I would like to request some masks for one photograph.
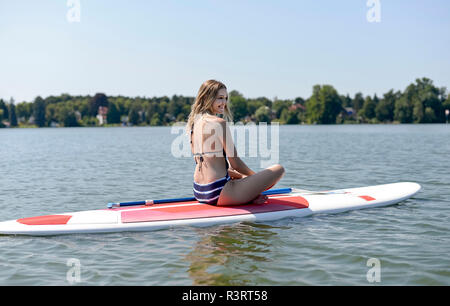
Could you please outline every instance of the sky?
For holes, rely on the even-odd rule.
[[[12,96],[16,103],[34,100],[36,96],[44,97],[66,93],[73,95],[93,95],[98,92],[114,95],[155,97],[176,95],[195,96],[201,84],[208,79],[216,79],[224,82],[229,90],[237,90],[248,98],[263,97],[284,99],[309,98],[314,85],[332,85],[341,94],[353,96],[357,92],[380,96],[391,89],[402,91],[417,78],[428,77],[439,87],[450,87],[450,1],[446,0],[233,0],[128,0],[0,0],[0,98],[9,101]],[[377,17],[380,22],[373,22],[373,17]]]

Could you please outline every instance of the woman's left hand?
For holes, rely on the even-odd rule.
[[[230,167],[228,170],[228,173],[230,177],[232,180],[235,179],[241,179],[246,177],[247,176],[242,174]]]

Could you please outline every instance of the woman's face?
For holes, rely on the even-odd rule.
[[[224,112],[225,107],[228,101],[228,97],[227,90],[225,89],[220,89],[215,100],[212,105],[213,114],[223,114]]]

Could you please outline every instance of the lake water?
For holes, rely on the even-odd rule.
[[[201,228],[183,227],[151,232],[74,235],[44,237],[0,236],[0,285],[70,285],[73,280],[68,277],[70,259],[75,259],[80,269],[78,285],[399,285],[450,285],[450,240],[449,236],[450,178],[450,125],[338,125],[334,126],[280,126],[279,162],[286,168],[286,174],[277,186],[316,190],[337,189],[406,181],[422,184],[422,190],[412,198],[394,206],[262,223],[242,223]],[[192,196],[192,177],[194,166],[192,158],[175,158],[171,153],[171,144],[178,135],[171,133],[171,127],[0,129],[0,221],[56,213],[104,208],[110,202]],[[380,262],[380,282],[370,283],[366,275],[371,267],[366,264],[372,257]],[[244,161],[254,170],[260,170],[260,158],[244,157]]]

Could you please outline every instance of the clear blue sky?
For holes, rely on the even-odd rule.
[[[359,91],[369,95],[385,93],[392,88],[402,90],[418,77],[429,77],[439,86],[450,87],[450,0],[381,0],[381,23],[369,23],[366,18],[368,7],[365,0],[176,0],[133,0],[127,1],[81,0],[81,21],[69,24],[66,17],[68,11],[67,0],[0,0],[0,98],[9,100],[12,96],[17,102],[32,101],[38,94],[43,97],[65,93],[83,95],[102,92],[108,95],[145,96],[149,97],[178,94],[195,96],[202,82],[211,78],[223,81],[230,90],[237,89],[247,97],[309,98],[314,84],[331,84],[341,93],[353,95]]]

